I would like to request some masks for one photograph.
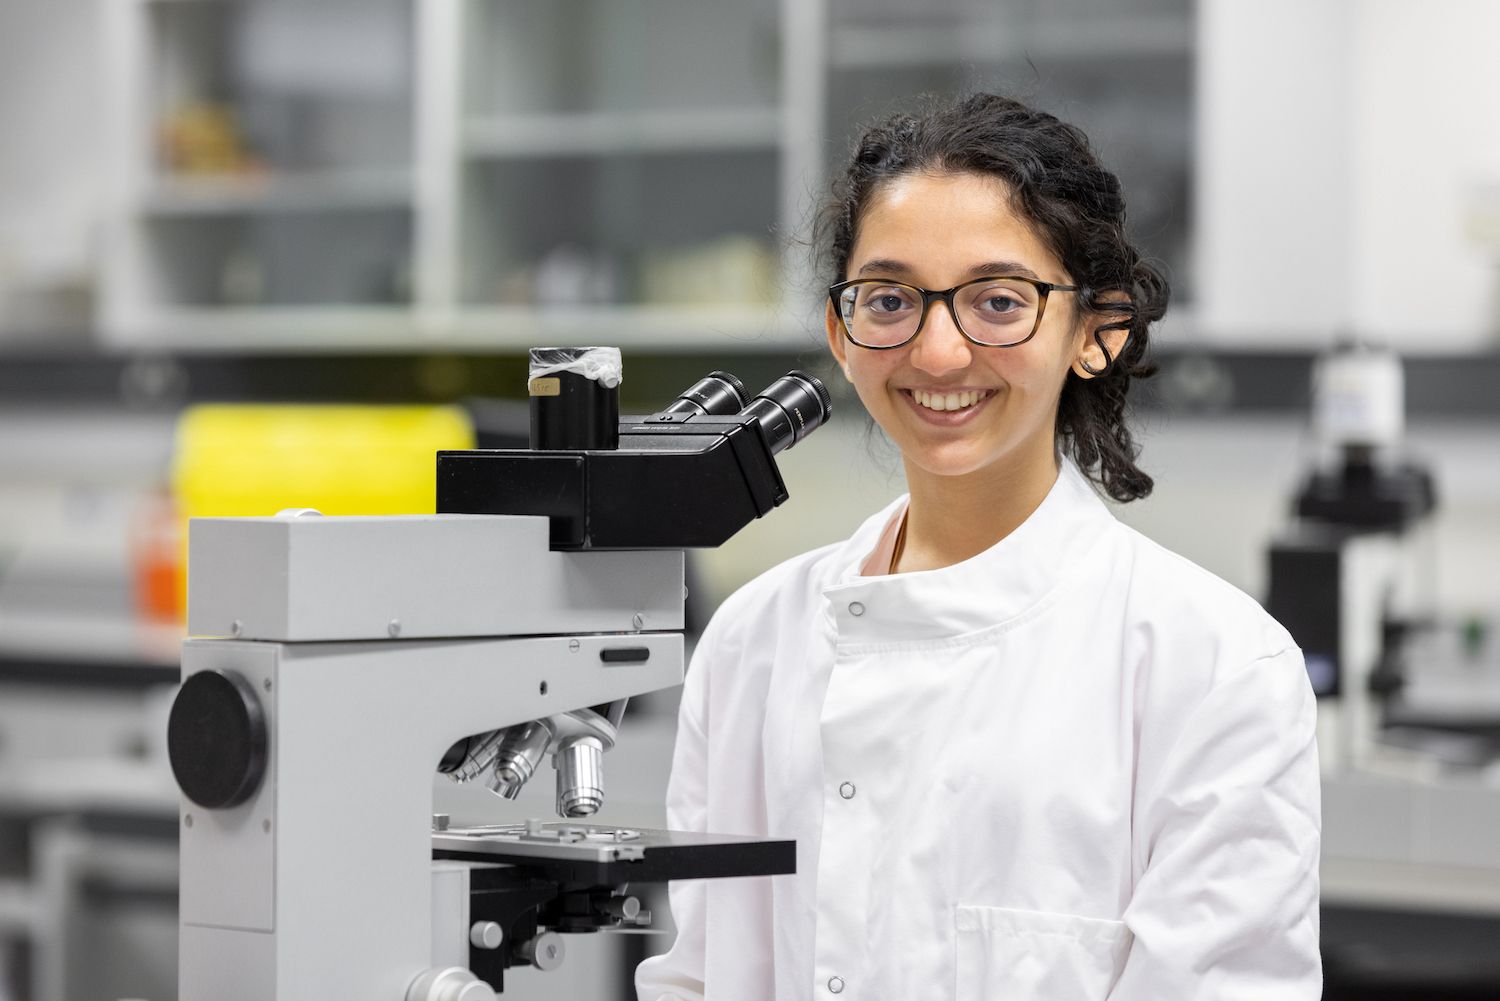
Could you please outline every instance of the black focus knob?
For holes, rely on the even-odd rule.
[[[168,728],[168,749],[171,766],[180,789],[192,802],[209,809],[222,809],[242,804],[254,794],[264,775],[267,757],[267,733],[264,710],[250,682],[235,672],[204,671],[193,674],[182,684],[171,709]]]

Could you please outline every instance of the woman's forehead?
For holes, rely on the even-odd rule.
[[[929,273],[937,277],[969,274],[991,263],[1014,262],[1047,279],[1060,277],[1060,265],[1028,218],[1016,208],[1010,188],[997,178],[971,173],[912,173],[885,182],[872,193],[860,218],[847,269],[852,278],[871,260],[904,264],[903,270]]]

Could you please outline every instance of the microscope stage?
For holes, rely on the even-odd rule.
[[[753,837],[682,832],[564,822],[540,824],[534,821],[523,824],[452,828],[432,833],[433,858],[494,863],[507,863],[546,871],[550,877],[573,882],[606,885],[704,878],[792,874],[797,866],[794,840],[766,840]]]

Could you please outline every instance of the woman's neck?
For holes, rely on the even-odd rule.
[[[1008,466],[1002,462],[962,476],[940,476],[907,464],[907,480],[910,496],[904,544],[895,569],[902,572],[937,569],[957,564],[989,549],[1020,526],[1041,504],[1058,478],[1058,462],[1051,450],[1029,463]]]

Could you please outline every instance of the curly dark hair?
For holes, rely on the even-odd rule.
[[[1101,164],[1082,130],[1009,98],[981,92],[919,115],[898,114],[867,129],[857,142],[845,171],[833,182],[832,195],[817,219],[817,243],[831,268],[829,284],[844,280],[861,218],[874,192],[892,179],[916,173],[974,173],[999,178],[1081,290],[1076,300],[1082,310],[1120,315],[1100,329],[1125,329],[1129,333],[1119,358],[1113,358],[1096,333],[1108,365],[1093,379],[1084,379],[1069,371],[1062,389],[1056,424],[1058,439],[1082,470],[1113,499],[1123,502],[1148,496],[1154,480],[1135,464],[1140,450],[1126,422],[1126,399],[1131,380],[1150,376],[1157,368],[1147,360],[1150,324],[1164,316],[1171,291],[1166,277],[1133,246],[1125,233],[1125,206],[1118,178]]]

